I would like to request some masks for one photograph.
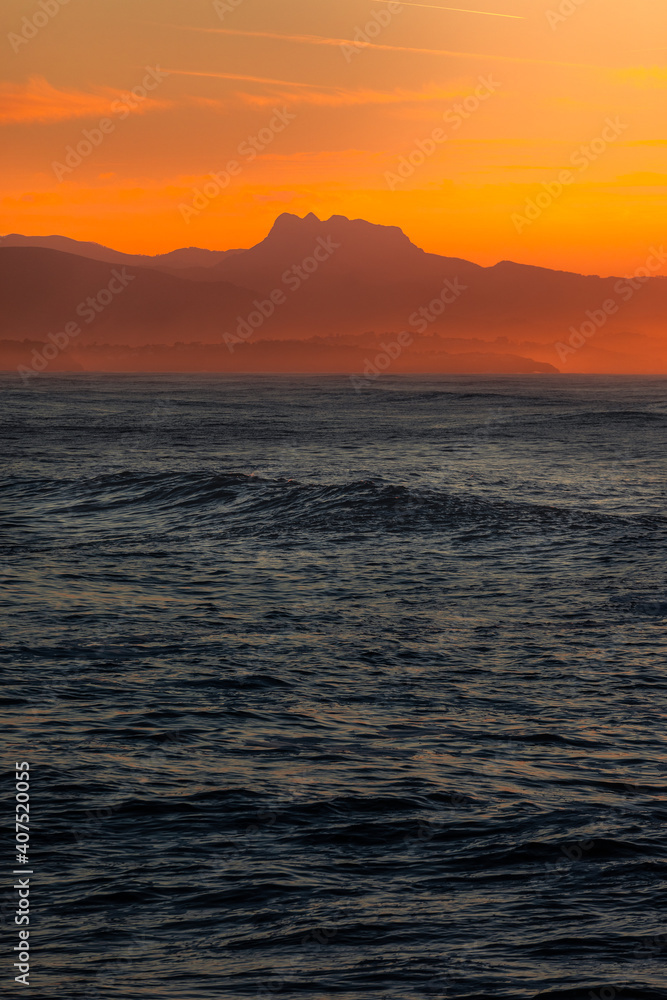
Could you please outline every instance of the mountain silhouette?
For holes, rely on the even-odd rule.
[[[667,303],[667,277],[622,278],[584,275],[504,261],[487,268],[459,258],[427,253],[412,243],[401,229],[336,215],[325,221],[311,213],[302,218],[286,213],[277,218],[266,238],[250,249],[224,252],[187,248],[156,256],[126,255],[93,243],[81,243],[62,237],[4,237],[0,242],[0,337],[7,342],[44,342],[51,330],[77,317],[78,305],[107,285],[113,267],[127,267],[134,277],[82,332],[70,356],[85,368],[104,346],[127,347],[127,365],[150,345],[157,368],[170,350],[174,361],[174,345],[203,345],[186,353],[193,364],[231,370],[239,363],[283,371],[278,359],[290,357],[297,371],[304,365],[321,370],[344,370],[362,352],[405,330],[413,341],[392,366],[392,370],[456,370],[462,358],[471,366],[476,358],[499,370],[546,370],[620,372],[666,372],[667,344],[663,326]],[[0,362],[20,350],[4,347]],[[338,355],[342,368],[330,367]]]
[[[182,339],[219,342],[221,329],[234,321],[237,314],[250,312],[253,295],[224,281],[202,284],[144,267],[126,267],[39,247],[0,247],[0,300],[3,306],[0,316],[0,336],[14,339],[43,338],[64,328],[68,322],[77,322],[84,329],[80,343],[100,342],[132,345],[170,343]],[[85,318],[91,312],[86,300],[108,288],[110,281],[125,286],[88,324]]]
[[[152,256],[123,253],[92,242],[82,242],[66,237],[55,235],[40,237],[28,237],[18,234],[9,234],[0,238],[0,247],[36,247],[55,250],[76,255],[103,262],[136,267],[148,267],[182,275],[189,272],[197,278],[201,272],[202,280],[208,280],[207,271],[227,256],[243,252],[238,250],[215,251],[191,247],[178,249],[167,253]]]

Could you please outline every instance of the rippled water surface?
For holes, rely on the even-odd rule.
[[[666,986],[667,654],[666,510],[667,379],[582,377],[388,378],[358,393],[345,377],[44,376],[25,386],[1,375],[5,473],[2,490],[3,730],[10,753],[2,794],[12,795],[14,757],[32,761],[34,995],[47,998],[289,998],[359,1000],[438,998],[665,998]]]

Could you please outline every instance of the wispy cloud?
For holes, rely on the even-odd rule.
[[[390,91],[379,91],[364,89],[352,90],[336,89],[330,90],[301,90],[296,93],[280,92],[280,98],[292,104],[307,104],[330,107],[343,107],[385,105],[408,105],[446,101],[463,96],[468,92],[465,88],[436,88],[416,91],[397,89]],[[275,103],[276,95],[253,95],[243,93],[243,98],[246,102],[258,106],[264,106]]]
[[[323,89],[321,86],[307,82],[289,81],[272,78],[267,78],[251,75],[224,73],[212,71],[204,71],[182,70],[171,69],[167,71],[170,75],[175,75],[206,78],[221,79],[233,81],[248,82],[302,88]]]
[[[471,14],[476,15],[492,16],[504,18],[526,20],[521,16],[496,12],[475,10],[466,8],[461,8],[439,5],[411,2],[411,0],[400,0],[402,5],[412,7],[417,7],[440,10],[448,12],[454,12]],[[393,3],[395,0],[378,0],[376,2]]]
[[[500,55],[493,53],[466,52],[455,50],[383,44],[376,42],[358,42],[353,39],[314,35],[290,34],[222,28],[206,28],[174,24],[162,26],[199,33],[254,38],[260,38],[290,43],[335,47],[345,46],[360,47],[370,50],[440,56],[465,59],[483,60],[488,63],[496,61],[516,64],[545,65],[560,67],[591,69],[598,70],[604,68],[596,65],[547,60],[536,57],[524,57]]]
[[[291,104],[310,104],[319,106],[342,107],[373,105],[392,105],[426,103],[449,100],[469,93],[464,84],[454,85],[447,88],[433,86],[419,90],[406,90],[398,88],[388,91],[365,89],[350,90],[346,88],[241,74],[224,73],[212,71],[169,69],[170,75],[176,75],[263,84],[280,89],[270,94],[253,94],[242,91],[239,95],[246,103],[258,106],[272,105],[278,99],[287,101]],[[227,102],[212,98],[191,98],[188,100],[213,108],[227,106]],[[295,92],[282,88],[297,88]]]
[[[122,99],[122,92],[107,88],[94,93],[70,90],[60,90],[52,86],[45,78],[32,76],[26,83],[17,84],[5,81],[0,84],[0,124],[47,122],[55,122],[87,117],[108,115],[113,101]],[[137,108],[137,112],[144,113],[155,108],[171,106],[165,102],[147,98]]]
[[[650,89],[664,88],[667,84],[667,67],[661,66],[645,66],[641,67],[625,67],[616,71],[615,75],[621,83],[629,83],[639,87]]]
[[[641,187],[667,187],[667,174],[663,173],[644,171],[639,171],[622,175],[616,177],[616,182],[621,185]]]
[[[412,104],[442,101],[459,96],[466,92],[463,87],[433,87],[418,91],[399,89],[384,92],[368,89],[350,90],[305,82],[242,74],[173,69],[167,71],[170,75],[216,79],[242,83],[253,83],[270,86],[272,94],[254,94],[241,91],[238,96],[247,103],[259,106],[269,105],[280,99],[291,103],[333,107]],[[110,115],[114,100],[123,100],[123,92],[108,88],[93,93],[89,92],[57,89],[42,77],[33,77],[23,84],[0,83],[0,124],[55,122],[81,118]],[[188,95],[176,101],[160,101],[148,98],[137,104],[136,109],[140,114],[157,109],[196,106],[213,110],[228,110],[229,101],[214,97]]]

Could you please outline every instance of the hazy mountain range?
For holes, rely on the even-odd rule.
[[[189,247],[153,257],[127,254],[59,236],[35,237],[12,235],[0,238],[0,367],[28,366],[47,346],[47,370],[362,371],[370,364],[369,375],[385,366],[388,371],[495,372],[667,372],[667,277],[645,277],[660,267],[661,248],[648,252],[646,271],[633,278],[586,276],[507,262],[486,268],[465,260],[426,253],[411,243],[401,230],[337,216],[326,221],[283,214],[263,241],[248,250],[213,251]]]

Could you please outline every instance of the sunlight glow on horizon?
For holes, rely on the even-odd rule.
[[[533,0],[504,0],[505,13],[413,2],[361,11],[357,0],[321,4],[292,0],[279,8],[265,0],[237,4],[220,18],[211,4],[192,25],[177,23],[194,15],[182,0],[145,0],[140,21],[128,1],[111,16],[104,6],[66,7],[33,38],[19,39],[24,7],[19,0],[7,0],[0,15],[7,36],[19,37],[15,58],[6,60],[0,88],[0,120],[5,148],[13,153],[3,163],[0,230],[31,235],[56,233],[133,252],[156,253],[187,245],[226,249],[259,243],[280,213],[337,215],[400,227],[423,250],[490,264],[506,259],[584,273],[630,273],[664,233],[667,210],[667,171],[664,166],[664,74],[660,48],[667,29],[667,7],[637,0],[631,18],[622,0],[608,0],[603,11],[586,3],[553,25]],[[187,226],[178,206],[234,161],[242,168]],[[153,90],[142,88],[148,67],[171,67]],[[271,132],[276,108],[289,116],[289,125]],[[442,19],[437,10],[490,16]],[[610,143],[600,138],[617,121],[620,134]],[[570,169],[574,180],[559,191],[559,175]],[[518,232],[513,218],[535,214]],[[98,141],[100,120],[107,118],[109,131]],[[419,17],[405,16],[412,5],[423,10]]]

